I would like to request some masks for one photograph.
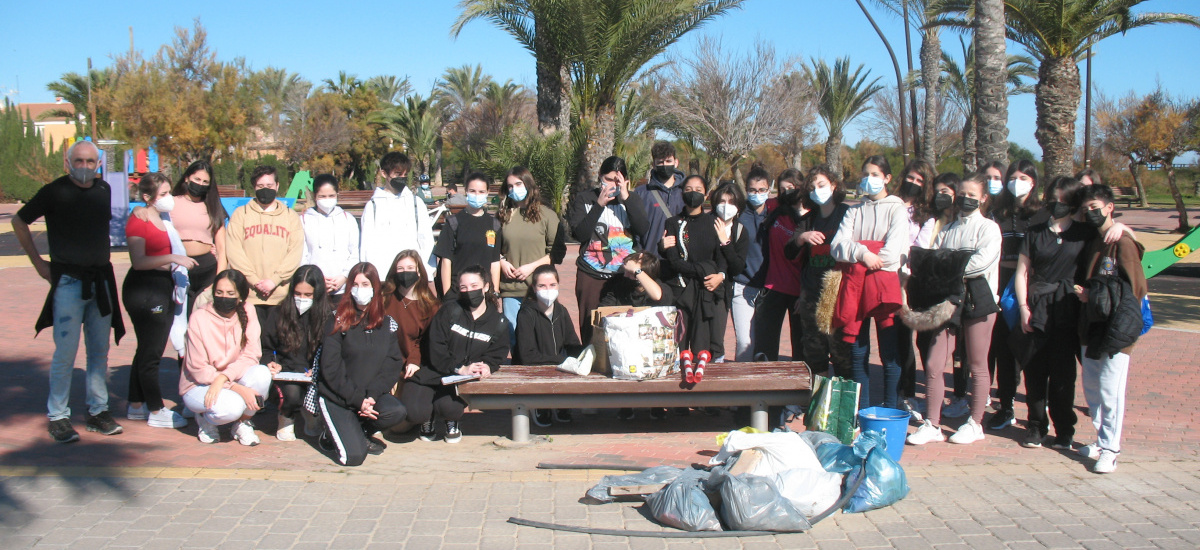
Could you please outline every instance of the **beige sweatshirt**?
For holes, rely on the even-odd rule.
[[[226,232],[226,253],[229,267],[243,273],[252,287],[264,279],[271,279],[277,286],[266,300],[260,299],[252,288],[248,302],[254,305],[277,305],[285,299],[287,294],[287,284],[300,263],[303,255],[304,233],[299,216],[280,201],[275,201],[273,210],[265,211],[257,201],[253,200],[247,204],[236,209],[230,218]]]

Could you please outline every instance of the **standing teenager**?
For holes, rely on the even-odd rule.
[[[304,235],[299,216],[284,203],[276,198],[279,186],[275,168],[271,166],[256,166],[251,176],[251,183],[255,190],[255,199],[235,210],[229,221],[226,245],[230,268],[240,271],[250,283],[252,291],[249,301],[255,307],[260,323],[264,323],[269,309],[288,298],[286,285],[303,257]]]
[[[784,317],[788,317],[791,350],[790,355],[793,360],[802,360],[803,353],[801,317],[796,313],[800,294],[802,258],[787,254],[788,245],[793,242],[798,230],[803,230],[800,221],[806,211],[803,202],[803,190],[804,176],[796,169],[787,169],[777,178],[780,191],[774,206],[768,205],[771,210],[761,226],[765,232],[764,265],[760,270],[764,273],[764,294],[759,298],[755,311],[754,358],[762,354],[769,361],[778,361]]]
[[[769,213],[766,204],[770,189],[769,175],[762,166],[756,165],[750,170],[746,180],[747,190],[746,207],[742,210],[737,219],[746,234],[749,245],[746,251],[745,268],[741,273],[733,277],[733,288],[731,304],[736,346],[736,362],[747,362],[753,360],[755,307],[765,279],[764,258],[767,230],[764,223]]]
[[[483,266],[487,271],[491,288],[498,288],[501,274],[501,223],[487,211],[489,179],[484,173],[476,172],[466,177],[465,190],[468,205],[464,210],[448,218],[439,236],[433,252],[439,259],[437,288],[444,301],[454,301],[458,295],[455,283],[462,268],[474,265]]]
[[[679,214],[684,208],[683,191],[682,186],[686,177],[678,168],[679,163],[675,147],[668,141],[656,141],[651,148],[651,172],[646,184],[635,188],[633,192],[641,199],[648,225],[645,233],[639,234],[638,242],[641,249],[657,255],[660,249],[659,244],[668,219]]]
[[[503,302],[504,314],[514,332],[511,341],[515,346],[515,332],[522,303],[533,283],[531,275],[538,267],[552,264],[551,252],[556,242],[560,225],[558,215],[543,203],[538,186],[527,168],[518,165],[509,171],[500,190],[502,201],[497,216],[502,226],[500,294]]]
[[[287,287],[290,298],[271,310],[266,323],[262,328],[262,360],[275,375],[281,372],[311,374],[316,356],[329,327],[333,314],[333,304],[330,300],[326,284],[327,278],[319,267],[312,265],[302,265],[293,275]],[[276,436],[280,441],[292,441],[296,439],[294,424],[308,386],[296,382],[276,381],[275,386],[280,396],[279,413]]]
[[[178,232],[187,255],[198,264],[188,271],[189,282],[187,300],[188,313],[190,317],[196,296],[211,286],[217,273],[228,267],[225,252],[226,213],[214,180],[212,166],[206,161],[200,160],[189,165],[173,188],[172,194],[175,198],[175,206],[171,214],[172,222]]]
[[[361,240],[359,250],[360,261],[371,262],[379,273],[385,272],[398,253],[404,250],[416,250],[431,274],[436,264],[433,255],[434,242],[433,225],[424,202],[414,195],[408,185],[411,160],[403,153],[395,151],[385,154],[380,160],[377,178],[382,184],[376,187],[370,201],[364,206],[361,218]]]
[[[330,296],[341,298],[350,268],[359,261],[359,247],[360,233],[358,223],[355,217],[338,206],[338,179],[329,173],[316,176],[313,185],[313,192],[316,207],[308,208],[301,217],[304,234],[304,250],[301,265],[316,265],[325,276],[324,287]]]
[[[819,330],[816,317],[825,285],[826,274],[835,267],[831,244],[849,207],[844,202],[846,193],[837,177],[827,165],[819,165],[809,171],[804,187],[809,190],[808,196],[802,198],[809,204],[804,225],[806,230],[794,236],[793,245],[798,247],[803,263],[800,279],[801,289],[801,304],[797,310],[803,327],[801,341],[805,360],[814,374],[828,373],[836,343],[830,337]],[[836,293],[838,288],[830,288],[829,292]]]
[[[901,198],[906,205],[909,218],[909,248],[905,248],[904,259],[900,271],[902,289],[909,274],[908,250],[912,247],[930,248],[932,241],[932,232],[937,219],[933,208],[934,188],[933,179],[938,175],[936,169],[928,163],[920,159],[911,161],[903,168],[893,194]],[[904,401],[901,406],[912,403],[909,398],[915,398],[915,384],[919,353],[914,348],[914,332],[907,326],[901,323],[896,326],[897,338],[897,357],[901,370],[900,391]]]

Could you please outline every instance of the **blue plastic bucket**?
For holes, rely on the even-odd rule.
[[[911,415],[906,411],[882,407],[870,407],[859,411],[858,415],[859,425],[862,431],[875,431],[883,434],[887,443],[887,451],[893,460],[899,462],[903,453],[909,420]]]

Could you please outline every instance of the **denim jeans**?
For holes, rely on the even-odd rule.
[[[869,368],[870,348],[870,319],[863,322],[861,330],[851,350],[851,360],[852,378],[861,384],[859,405],[861,409],[878,404],[890,408],[896,408],[898,404],[898,396],[900,373],[900,368],[897,356],[897,327],[879,328],[876,322],[878,348],[883,366],[883,402],[874,404],[871,400]]]
[[[508,320],[510,340],[510,350],[515,348],[516,341],[515,338],[515,331],[517,323],[517,318],[522,302],[521,298],[504,297],[502,300],[504,312],[504,317]]]
[[[741,362],[753,361],[753,322],[755,311],[755,301],[762,288],[749,287],[740,283],[734,283],[733,299],[731,305],[736,343],[736,361]]]
[[[82,329],[86,350],[87,365],[86,376],[87,403],[89,414],[96,415],[108,409],[107,369],[111,316],[101,316],[95,291],[91,300],[82,300],[82,281],[66,275],[62,275],[56,288],[53,303],[53,323],[55,350],[51,362],[49,378],[48,416],[51,421],[70,417],[69,399],[73,372]],[[98,280],[95,284],[105,284],[103,280]]]

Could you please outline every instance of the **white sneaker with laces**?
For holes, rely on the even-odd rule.
[[[149,413],[145,404],[143,404],[139,407],[128,406],[126,418],[130,420],[147,420]]]
[[[1079,448],[1078,453],[1085,458],[1095,460],[1099,458],[1101,453],[1101,450],[1096,443],[1093,443]]]
[[[1117,453],[1106,450],[1101,450],[1098,458],[1092,469],[1093,472],[1102,474],[1115,472],[1117,465]]]
[[[924,420],[916,432],[905,438],[908,444],[917,446],[936,441],[940,442],[945,441],[945,437],[939,427],[933,425],[929,420]]]
[[[238,421],[233,428],[233,436],[238,442],[245,446],[254,446],[260,444],[260,439],[255,433],[251,423],[247,421]]]
[[[148,415],[147,422],[150,427],[161,428],[171,428],[176,429],[186,427],[188,421],[171,409],[164,407]]]
[[[973,418],[969,418],[967,422],[960,426],[955,434],[951,435],[949,439],[950,443],[957,444],[969,444],[974,442],[983,440],[985,437],[983,427],[979,424],[975,422]]]
[[[943,416],[954,418],[960,418],[970,414],[970,404],[968,399],[956,397],[952,399],[950,404],[943,407]]]
[[[209,422],[204,414],[195,415],[198,427],[198,440],[202,443],[210,444],[218,442],[220,437],[217,427]]]
[[[278,440],[283,441],[296,441],[295,428],[295,424],[293,419],[281,415],[278,418],[278,426],[276,434]]]

